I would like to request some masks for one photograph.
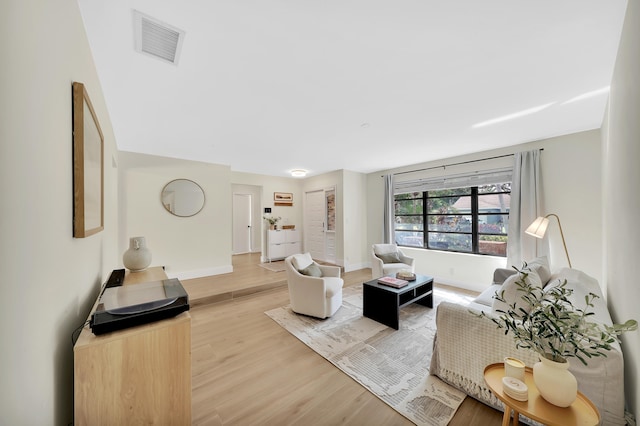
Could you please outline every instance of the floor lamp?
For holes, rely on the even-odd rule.
[[[567,258],[570,269],[572,267],[563,232],[559,217],[555,214],[551,213],[543,217],[541,216],[536,219],[525,231],[526,234],[533,236],[537,238],[543,238],[546,232],[549,222],[549,217],[552,216],[557,219],[564,248]]]

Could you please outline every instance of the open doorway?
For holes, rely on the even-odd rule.
[[[251,252],[252,242],[252,237],[251,233],[252,225],[252,194],[247,194],[233,193],[233,250],[233,254],[241,254]]]
[[[246,185],[232,185],[232,193],[233,197],[232,206],[232,254],[238,254],[260,252],[262,244],[261,231],[261,212],[260,212],[262,188],[260,186]]]

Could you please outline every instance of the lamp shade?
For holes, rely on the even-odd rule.
[[[566,254],[568,263],[570,268],[572,267],[562,228],[559,217],[555,213],[551,213],[543,217],[538,217],[525,231],[526,234],[533,236],[537,238],[543,238],[546,232],[547,228],[549,224],[549,217],[554,216],[558,222],[558,225],[560,232],[564,249]]]
[[[539,216],[525,231],[526,234],[533,236],[537,238],[543,238],[546,232],[547,228],[549,224],[549,219],[545,217]]]

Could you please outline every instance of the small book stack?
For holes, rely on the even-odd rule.
[[[407,285],[408,281],[391,277],[386,276],[378,279],[378,283],[396,288],[401,288]]]

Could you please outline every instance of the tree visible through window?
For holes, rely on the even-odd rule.
[[[395,233],[396,243],[401,246],[417,247],[429,249],[502,256],[506,256],[511,182],[505,183],[400,194],[395,194]]]

